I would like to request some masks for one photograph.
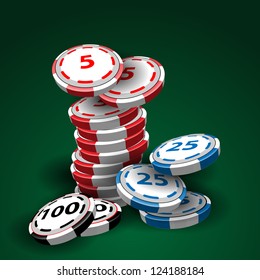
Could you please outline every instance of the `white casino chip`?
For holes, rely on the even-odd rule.
[[[186,192],[186,187],[183,181],[178,177],[174,177],[161,174],[154,170],[153,165],[141,164],[133,164],[122,169],[118,174],[116,180],[118,191],[118,193],[127,204],[137,209],[153,213],[160,213],[172,211],[178,207],[185,196]]]
[[[118,54],[110,48],[103,46],[92,44],[83,44],[85,45],[76,46],[64,51],[55,60],[52,66],[52,73],[56,83],[62,90],[72,95],[84,97],[93,97],[112,89],[118,81],[123,71],[123,64],[122,60]]]
[[[220,143],[219,139],[211,135],[203,134],[191,134],[189,135],[183,136],[169,140],[165,142],[155,149],[150,155],[150,161],[154,167],[154,169],[161,173],[174,176],[177,175],[183,175],[191,173],[196,172],[205,168],[211,164],[219,157],[220,153]]]
[[[130,108],[135,106],[139,106],[149,102],[160,93],[164,85],[165,73],[163,66],[157,61],[153,59],[148,57],[139,56],[136,56],[123,59],[124,66],[124,70],[122,75],[119,81],[115,87],[104,94],[100,95],[100,98],[106,103],[111,106],[119,108]]]
[[[94,219],[95,211],[96,213],[94,199],[92,198],[88,198],[86,195],[77,193],[71,193],[50,202],[40,209],[34,217],[29,225],[29,231],[33,238],[39,242],[44,244],[51,245],[55,245],[67,242],[75,238],[88,228]]]

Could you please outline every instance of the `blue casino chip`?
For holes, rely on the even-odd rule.
[[[209,216],[211,208],[211,202],[209,198],[205,195],[193,192],[187,191],[186,195],[184,199],[181,203],[179,207],[170,213],[163,213],[159,214],[149,213],[143,211],[139,211],[142,220],[146,224],[157,228],[166,229],[179,229],[189,227],[197,224],[205,220]]]
[[[220,153],[220,143],[219,139],[213,136],[205,134],[191,134],[189,135],[183,136],[169,140],[165,142],[155,149],[150,155],[150,160],[155,170],[161,173],[174,176],[179,175],[183,175],[193,173],[203,169],[210,165],[219,157]]]
[[[170,176],[156,172],[151,164],[133,164],[121,169],[117,175],[116,181],[118,194],[126,203],[136,209],[154,213],[159,213],[170,212],[177,208],[186,195],[186,187],[183,181],[178,177]]]

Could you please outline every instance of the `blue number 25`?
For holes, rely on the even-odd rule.
[[[164,177],[164,175],[162,174],[154,174],[155,185],[160,186],[166,186],[168,183],[168,181],[162,177]],[[144,178],[138,181],[137,184],[149,185],[153,185],[153,183],[154,182],[150,181],[149,182],[150,176],[149,174],[140,172],[141,173],[137,173],[137,175],[139,175],[140,177],[140,175],[144,176]],[[158,182],[155,181],[160,181]]]
[[[195,149],[198,145],[199,144],[195,144],[199,141],[197,140],[191,140],[193,141],[188,141],[185,145],[181,150],[188,150]],[[179,151],[180,149],[179,147],[183,145],[183,142],[175,142],[174,144],[173,142],[173,147],[167,150],[166,151],[166,152],[175,151]]]

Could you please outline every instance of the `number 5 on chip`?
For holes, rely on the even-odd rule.
[[[119,82],[114,88],[103,94],[99,96],[105,103],[111,106],[116,107],[120,109],[133,107],[142,105],[150,101],[160,93],[164,84],[165,74],[163,66],[157,61],[151,58],[139,56],[135,56],[123,59],[124,66],[124,70]]]
[[[98,45],[88,44],[74,47],[67,50],[60,54],[55,60],[52,66],[52,74],[58,86],[64,91],[72,95],[83,97],[93,97],[112,89],[118,81],[123,71],[123,62],[119,55],[114,51],[109,48]]]

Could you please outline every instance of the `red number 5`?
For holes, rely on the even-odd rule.
[[[92,56],[90,55],[84,55],[86,56],[81,56],[81,63],[84,63],[85,62],[89,64],[81,66],[81,69],[85,69],[90,68],[94,65],[94,61],[91,59],[87,59]]]
[[[133,71],[129,71],[131,70],[135,70],[135,67],[126,67],[123,72],[122,77],[121,75],[121,80],[126,80],[131,79],[134,75]],[[127,76],[125,75],[126,73],[127,75]]]

